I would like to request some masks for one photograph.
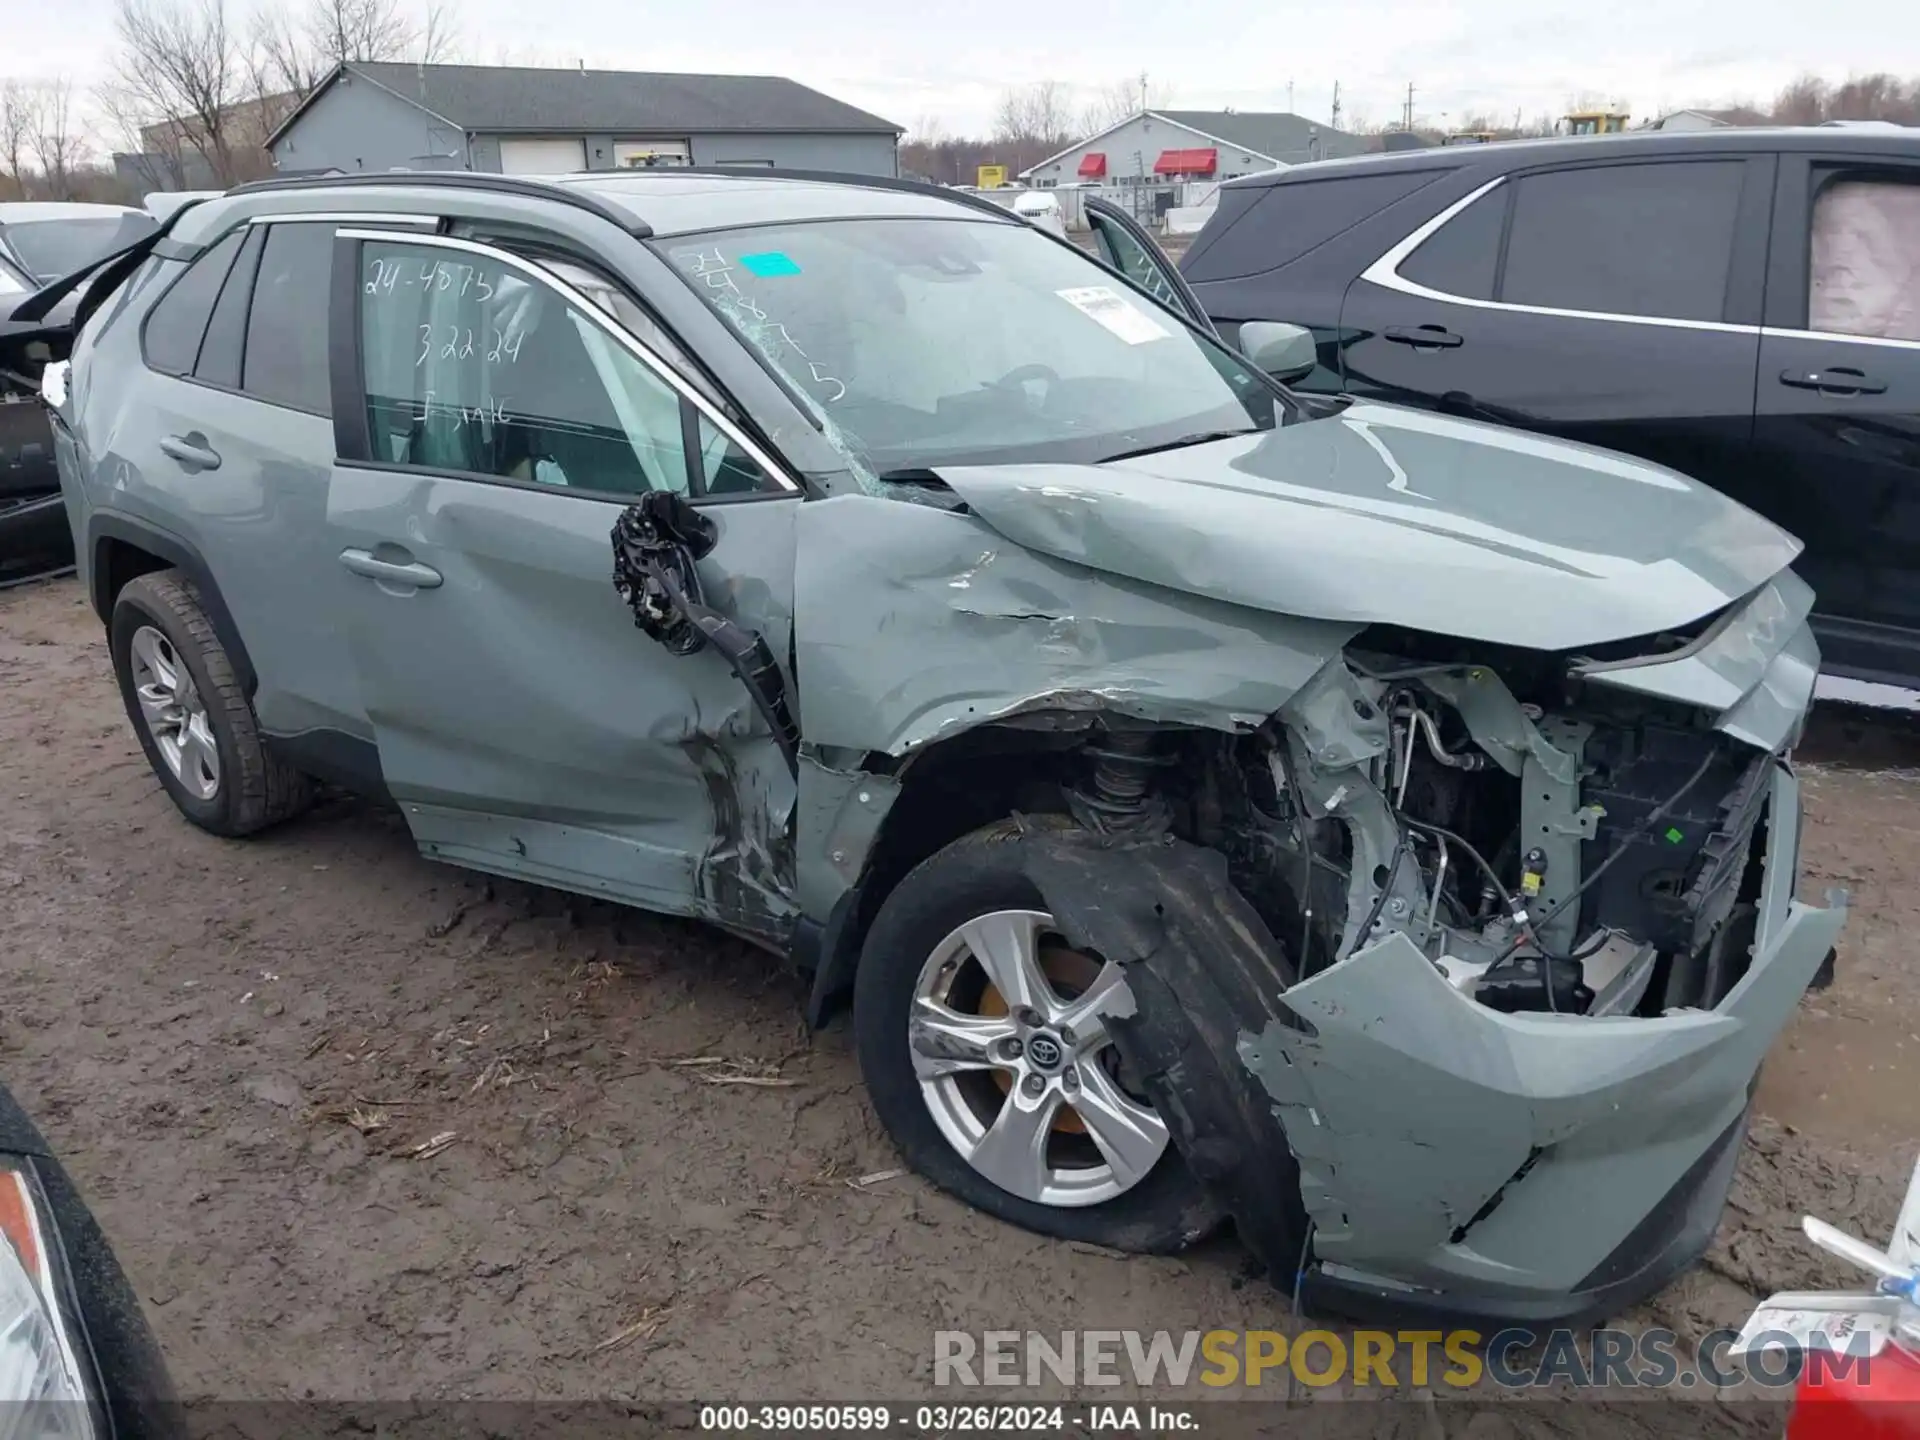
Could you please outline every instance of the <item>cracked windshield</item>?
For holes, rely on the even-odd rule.
[[[882,479],[939,465],[1018,462],[1092,462],[1203,437],[1267,429],[1276,423],[1278,395],[1243,363],[1102,268],[1036,233],[998,223],[875,219],[828,222],[705,234],[672,244],[667,253],[686,279],[834,427],[828,432]]]

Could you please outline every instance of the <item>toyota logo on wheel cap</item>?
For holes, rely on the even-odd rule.
[[[1064,1057],[1064,1048],[1059,1040],[1045,1032],[1030,1036],[1026,1048],[1027,1057],[1036,1068],[1050,1070],[1056,1068]]]

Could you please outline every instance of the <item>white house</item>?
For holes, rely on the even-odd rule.
[[[1665,131],[1694,131],[1766,123],[1767,117],[1754,110],[1736,107],[1729,109],[1709,109],[1691,108],[1674,111],[1655,120],[1650,128]]]
[[[1044,160],[1020,173],[1027,185],[1043,188],[1075,183],[1150,184],[1197,180],[1218,181],[1306,162],[1362,154],[1373,148],[1371,142],[1289,112],[1145,110]]]

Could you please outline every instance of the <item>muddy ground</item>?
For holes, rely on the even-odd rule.
[[[1122,1259],[1044,1241],[981,1217],[905,1175],[859,1182],[899,1164],[864,1099],[844,1023],[809,1038],[798,1019],[803,989],[756,950],[698,927],[468,875],[418,859],[398,818],[344,799],[247,843],[217,841],[181,821],[151,775],[120,708],[100,628],[71,579],[0,594],[0,1073],[67,1162],[131,1273],[182,1392],[223,1397],[900,1398],[927,1393],[935,1329],[1290,1327],[1287,1307],[1227,1237],[1179,1260]],[[1906,943],[1920,925],[1919,743],[1846,714],[1822,714],[1811,753],[1806,867],[1813,882],[1848,886],[1857,903],[1832,990],[1809,998],[1767,1067],[1758,1126],[1723,1230],[1708,1261],[1635,1316],[1695,1331],[1737,1322],[1764,1291],[1853,1282],[1800,1243],[1795,1218],[1810,1210],[1883,1238],[1916,1144],[1913,1097],[1920,1084],[1920,979]]]

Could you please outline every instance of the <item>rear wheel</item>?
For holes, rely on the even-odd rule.
[[[1120,966],[1076,948],[1061,934],[998,826],[955,842],[910,873],[888,897],[868,934],[856,983],[854,1024],[860,1060],[876,1111],[909,1162],[934,1183],[988,1212],[1041,1233],[1122,1249],[1153,1252],[1178,1249],[1215,1226],[1219,1215],[1172,1146],[1168,1127],[1123,1065],[1106,1028],[1109,1015],[1131,1013],[1132,997]]]
[[[311,801],[310,782],[265,750],[250,702],[189,580],[170,570],[138,575],[116,597],[109,634],[112,658],[127,712],[157,778],[186,818],[212,833],[232,837],[248,834],[296,814]]]

